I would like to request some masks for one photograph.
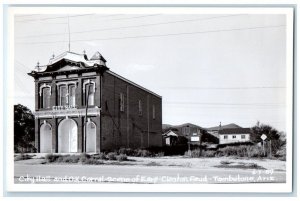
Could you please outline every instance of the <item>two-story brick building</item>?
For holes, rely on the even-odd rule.
[[[89,60],[86,54],[78,54],[71,52],[64,52],[63,54],[52,57],[47,65],[42,66],[38,64],[34,70],[28,74],[34,78],[35,84],[35,145],[38,151],[42,153],[64,153],[99,152],[105,150],[114,150],[122,147],[139,148],[145,148],[153,146],[162,146],[162,97],[146,89],[139,85],[124,78],[109,70],[106,65],[106,61],[101,54],[97,51]]]

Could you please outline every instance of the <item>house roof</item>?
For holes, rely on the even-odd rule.
[[[221,126],[221,129],[230,129],[239,128],[243,128],[238,125],[233,123],[230,124],[229,124]],[[213,127],[207,128],[207,130],[219,130],[220,128],[220,126],[217,126]]]
[[[168,132],[167,130],[167,132],[162,135],[164,136],[173,136],[178,137],[178,135],[176,131],[169,130]]]
[[[98,65],[106,66],[106,61],[102,55],[98,52],[96,52],[93,56],[91,60],[89,60],[85,54],[78,54],[73,52],[67,51],[59,55],[50,59],[48,64],[46,65],[40,66],[36,66],[34,70],[33,71],[38,73],[39,72],[44,72],[48,70],[50,67],[50,70],[52,66],[60,61],[64,60],[74,62],[83,64],[82,66],[86,68],[94,67]]]
[[[249,134],[251,133],[251,129],[249,128],[232,128],[228,129],[223,129],[219,130],[219,134],[221,135],[234,134]]]
[[[98,51],[89,59],[85,53],[83,54],[78,54],[73,52],[67,51],[57,56],[50,59],[48,64],[47,65],[39,66],[41,65],[36,66],[34,70],[30,73],[27,73],[32,76],[38,74],[50,71],[66,71],[70,70],[79,69],[90,69],[97,68],[98,66],[106,68],[106,72],[123,80],[153,95],[159,97],[157,98],[162,98],[161,96],[135,83],[109,70],[106,66],[106,61],[104,58]],[[66,61],[71,64],[72,65],[62,67],[59,64],[60,61]],[[53,69],[54,66],[58,66],[60,68],[57,70],[58,69]],[[72,66],[74,63],[78,65],[76,66]]]

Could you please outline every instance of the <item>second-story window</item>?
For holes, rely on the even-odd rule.
[[[184,135],[189,135],[190,133],[190,127],[184,127],[183,130]]]
[[[51,107],[50,105],[51,95],[51,85],[49,84],[44,83],[40,85],[39,90],[39,108],[47,109]]]
[[[74,106],[76,105],[76,101],[75,97],[76,99],[75,85],[69,85],[68,90],[68,95],[69,101],[68,99],[69,105],[70,106]]]
[[[71,84],[67,85],[68,84],[62,84],[64,85],[60,85],[59,88],[58,102],[60,106],[75,106],[76,104],[76,89],[75,84]]]
[[[50,90],[52,90],[48,87],[46,87],[42,89],[42,106],[40,107],[45,108],[50,108]]]
[[[67,87],[66,85],[63,85],[59,86],[59,104],[60,106],[64,106],[68,105],[68,96],[67,98],[68,94],[67,91]]]
[[[142,116],[142,101],[140,100],[138,100],[138,110],[139,116]]]
[[[120,93],[120,111],[123,112],[124,112],[125,107],[124,106],[124,94],[122,93]]]
[[[91,106],[95,105],[95,90],[96,90],[95,86],[95,82],[93,81],[86,81],[85,83],[84,81],[83,88],[84,94],[83,99],[84,105],[86,105],[87,97],[88,99],[88,105]]]
[[[156,115],[155,114],[155,105],[152,105],[152,117],[154,120]]]

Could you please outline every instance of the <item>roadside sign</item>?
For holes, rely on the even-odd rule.
[[[199,136],[192,136],[191,139],[192,142],[196,142],[199,141]]]
[[[264,134],[263,135],[262,133],[261,138],[264,142],[267,138],[268,137]]]

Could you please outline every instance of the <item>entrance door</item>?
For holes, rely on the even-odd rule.
[[[77,152],[77,146],[78,142],[77,137],[77,125],[75,121],[71,119],[65,119],[59,124],[58,129],[58,152],[61,153]]]
[[[45,123],[41,125],[40,130],[40,153],[51,153],[52,151],[52,129],[50,125],[46,123]]]

